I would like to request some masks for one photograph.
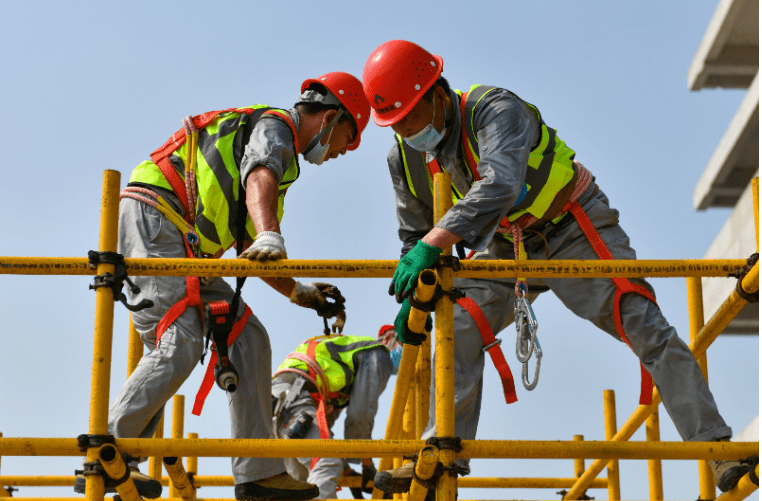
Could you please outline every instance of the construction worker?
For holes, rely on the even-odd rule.
[[[188,117],[179,131],[134,170],[120,204],[119,253],[129,258],[219,257],[235,244],[240,258],[274,260],[288,257],[279,225],[286,191],[299,175],[298,152],[307,162],[317,165],[357,148],[371,113],[358,79],[346,73],[334,72],[303,82],[299,99],[292,109],[277,109],[259,105]],[[168,400],[176,392],[205,354],[204,315],[208,329],[221,325],[228,327],[228,354],[223,356],[224,343],[218,342],[209,358],[206,377],[193,410],[197,414],[216,377],[211,370],[213,366],[236,370],[238,379],[224,379],[230,413],[232,438],[268,438],[272,411],[270,401],[271,347],[266,329],[240,298],[241,280],[235,292],[222,278],[139,277],[132,279],[141,292],[129,292],[129,301],[151,300],[153,306],[132,313],[133,323],[149,351],[139,362],[109,410],[108,432],[117,438],[152,437]],[[289,477],[280,458],[232,457],[236,499],[311,499],[318,495],[317,486]],[[338,317],[333,329],[340,330],[343,324],[343,298],[335,287],[321,283],[300,283],[290,278],[263,280],[299,306],[315,309],[324,317]],[[155,498],[161,495],[161,483],[140,473],[133,462],[131,475],[142,497]],[[78,476],[74,491],[84,492],[85,477]]]
[[[278,438],[328,439],[332,437],[331,427],[345,407],[344,439],[370,440],[380,397],[390,376],[397,373],[401,357],[402,346],[392,325],[384,325],[379,332],[378,339],[371,337],[332,335],[316,337],[303,342],[279,367],[272,380],[273,411],[274,415],[271,437]],[[318,485],[320,499],[336,498],[337,482],[343,475],[350,476],[360,475],[344,463],[359,463],[360,459],[322,458],[288,458],[285,465],[292,477]],[[370,493],[372,488],[369,484],[377,473],[371,458],[364,458],[362,462],[362,488],[351,488],[354,497],[362,499],[362,491]]]
[[[363,71],[363,83],[376,125],[392,128],[397,136],[387,159],[395,192],[402,254],[389,291],[403,304],[395,325],[403,343],[421,343],[419,335],[406,334],[405,323],[410,307],[408,299],[419,273],[434,264],[443,250],[455,245],[473,249],[473,259],[636,259],[636,255],[618,221],[618,214],[587,170],[575,158],[575,154],[545,122],[538,108],[505,89],[475,84],[467,93],[451,89],[442,75],[443,59],[408,41],[394,39],[377,47],[368,58]],[[728,440],[731,435],[693,355],[657,307],[651,286],[645,280],[617,278],[549,278],[541,280],[487,279],[460,279],[454,284],[479,306],[495,334],[511,324],[517,295],[527,299],[532,289],[550,288],[568,309],[631,347],[642,363],[641,403],[650,403],[652,376],[666,408],[684,441]],[[476,323],[464,308],[455,305],[455,435],[463,439],[475,439],[480,410],[485,343]],[[451,174],[454,207],[433,227],[432,175],[441,171]],[[378,472],[375,485],[386,492],[407,492],[415,466],[411,463],[395,470]],[[736,461],[711,461],[719,488],[726,492],[749,469]],[[433,399],[425,439],[435,435]],[[459,464],[468,472],[466,461]]]

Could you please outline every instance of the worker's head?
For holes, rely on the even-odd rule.
[[[392,40],[381,45],[374,50],[366,62],[363,72],[363,86],[365,94],[373,109],[373,118],[376,124],[383,127],[390,126],[414,148],[420,151],[432,151],[446,135],[447,108],[446,101],[449,95],[449,85],[441,75],[443,64],[442,58],[425,50],[412,42],[401,40]]]
[[[295,106],[301,115],[316,116],[320,119],[320,130],[308,143],[302,154],[308,162],[319,165],[327,159],[333,159],[349,150],[354,150],[359,146],[362,133],[370,119],[370,107],[365,98],[361,82],[350,74],[342,72],[331,72],[314,79],[304,80],[301,89],[301,95]]]
[[[397,374],[401,359],[403,346],[399,339],[396,331],[393,325],[383,325],[380,329],[378,335],[378,340],[389,349],[391,359],[394,367],[393,374]]]

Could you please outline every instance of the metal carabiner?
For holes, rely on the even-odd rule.
[[[514,305],[514,320],[517,332],[516,353],[518,360],[522,363],[526,363],[533,353],[536,342],[538,323],[530,304],[524,294],[517,296]]]
[[[532,391],[536,386],[539,380],[540,369],[542,356],[542,351],[538,340],[535,336],[534,342],[535,340],[536,350],[535,348],[536,353],[537,363],[535,371],[534,381],[530,383],[528,379],[528,368],[529,364],[528,361],[522,364],[522,382],[524,386],[528,391]]]

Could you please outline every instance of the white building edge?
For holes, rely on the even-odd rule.
[[[694,209],[701,211],[716,207],[733,208],[732,213],[708,249],[705,258],[744,259],[757,251],[756,231],[754,218],[751,180],[759,174],[759,0],[720,0],[688,71],[688,88],[692,91],[712,88],[747,89],[747,93],[694,188]],[[735,287],[736,279],[722,278],[702,278],[705,320],[710,318]],[[759,335],[759,303],[749,303],[724,331],[723,335]],[[759,441],[759,419],[757,416],[734,440]]]

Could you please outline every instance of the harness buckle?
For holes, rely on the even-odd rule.
[[[500,338],[495,338],[497,339],[493,342],[489,344],[482,347],[482,351],[486,353],[490,349],[495,346],[501,344],[503,340]]]

